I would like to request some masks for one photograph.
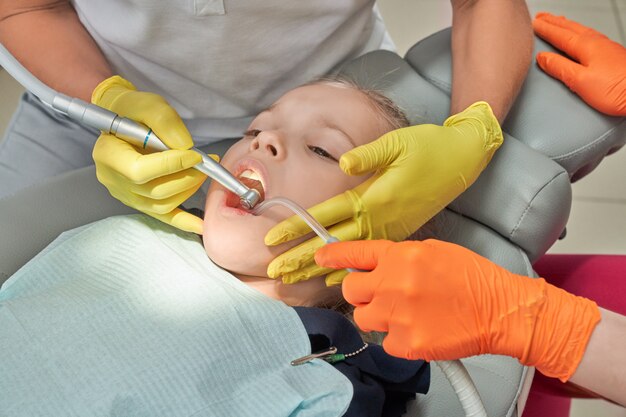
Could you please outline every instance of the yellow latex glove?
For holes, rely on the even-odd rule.
[[[358,186],[311,208],[309,212],[339,240],[386,239],[397,241],[405,239],[469,187],[484,169],[503,140],[501,129],[489,105],[484,102],[477,102],[459,114],[449,117],[442,126],[434,125],[418,125],[389,132],[374,142],[356,148],[341,156],[340,166],[347,175],[362,175],[376,170],[376,175]],[[268,276],[272,278],[282,277],[283,282],[292,283],[322,275],[332,270],[318,266],[313,259],[315,253],[323,244],[322,240],[316,237],[282,254],[272,261],[268,267]],[[300,237],[311,231],[300,218],[294,216],[282,222],[270,230],[265,238],[266,245],[274,245]],[[347,272],[334,271],[326,276],[326,285],[339,285]]]
[[[144,124],[153,130],[156,134],[171,150],[147,154],[115,136],[102,134],[96,142],[93,153],[98,180],[108,189],[111,195],[127,205],[180,229],[200,234],[202,233],[202,219],[177,208],[199,188],[207,177],[203,173],[191,168],[202,160],[198,153],[189,150],[193,145],[192,139],[179,115],[161,96],[152,93],[140,92],[128,81],[118,76],[113,76],[100,83],[92,93],[92,103],[112,111],[120,115]]]

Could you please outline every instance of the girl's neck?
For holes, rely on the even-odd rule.
[[[271,298],[279,300],[291,306],[314,306],[334,304],[341,299],[341,286],[330,287],[326,287],[323,277],[318,277],[292,284],[285,284],[279,279],[274,280],[266,277],[250,276],[238,274],[232,274],[251,287]]]

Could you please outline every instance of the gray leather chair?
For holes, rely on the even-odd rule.
[[[626,120],[602,115],[589,107],[562,84],[543,73],[537,66],[533,65],[517,100],[503,126],[505,141],[477,182],[431,222],[429,232],[439,238],[466,246],[514,272],[533,276],[532,264],[564,233],[571,205],[571,182],[587,174],[607,155],[622,147],[626,141]],[[423,40],[412,47],[402,61],[394,54],[381,51],[363,56],[343,69],[362,84],[381,90],[403,108],[413,123],[442,123],[448,115],[451,78],[450,30],[446,29]],[[520,414],[532,374],[515,360],[506,357],[487,355],[463,360],[475,382],[490,416],[512,416]],[[412,416],[463,416],[462,411],[454,393],[437,368],[433,368],[431,389],[428,395],[419,397],[408,414]],[[555,49],[537,38],[534,52]]]
[[[533,66],[520,95],[504,125],[505,141],[489,166],[473,186],[432,221],[426,228],[439,238],[464,245],[514,272],[533,276],[532,262],[544,253],[564,231],[571,204],[571,181],[588,173],[608,154],[626,143],[626,120],[602,115],[587,106],[565,87]],[[110,216],[134,212],[112,198],[96,180],[94,169],[90,167],[60,176],[0,201],[0,284],[63,231]],[[391,52],[379,51],[368,54],[346,65],[342,71],[366,86],[378,89],[396,101],[406,112],[413,123],[441,123],[448,115],[450,87],[450,30],[443,30],[417,43],[403,59]],[[510,357],[486,355],[463,360],[475,382],[485,404],[489,416],[515,416],[524,398],[524,390],[529,388],[532,372]],[[438,369],[433,366],[430,392],[412,404],[407,416],[463,416],[458,399]],[[210,146],[213,153],[223,153],[232,142],[226,141]],[[547,44],[537,40],[535,50],[553,50]]]

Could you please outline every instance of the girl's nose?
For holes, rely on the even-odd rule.
[[[286,155],[286,149],[284,145],[284,140],[280,132],[274,131],[260,131],[252,140],[250,144],[250,150],[263,152],[263,153],[272,158],[283,159]]]

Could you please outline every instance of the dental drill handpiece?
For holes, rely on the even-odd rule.
[[[170,149],[147,127],[130,119],[121,117],[110,111],[82,100],[64,95],[47,86],[28,71],[4,46],[0,43],[0,65],[27,90],[34,94],[46,105],[80,123],[94,128],[122,139],[137,147],[157,151],[161,151]],[[204,173],[238,196],[244,208],[251,209],[262,199],[259,192],[244,185],[218,163],[197,148],[191,148],[202,156],[203,162],[194,166],[194,168]]]
[[[80,123],[100,130],[106,133],[111,134],[139,148],[157,151],[163,151],[169,149],[156,135],[151,129],[144,125],[127,118],[123,118],[111,111],[75,98],[71,98],[58,93],[51,102],[52,108],[64,114]],[[221,165],[203,152],[196,148],[191,148],[202,156],[203,162],[194,166],[194,168],[204,173],[238,196],[244,209],[253,209],[259,201],[261,197],[258,191],[247,187]]]

